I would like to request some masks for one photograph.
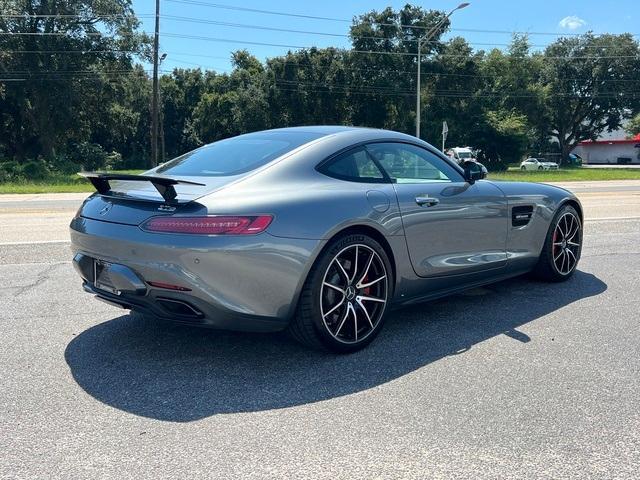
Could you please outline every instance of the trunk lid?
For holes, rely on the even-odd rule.
[[[173,201],[166,201],[151,181],[109,179],[109,190],[102,193],[98,191],[86,200],[81,208],[80,215],[85,218],[100,221],[130,225],[139,225],[152,216],[177,214],[190,215],[207,215],[207,208],[197,203],[197,199],[226,186],[244,176],[242,175],[221,177],[171,177],[172,180],[193,182],[202,185],[186,184],[180,184],[172,185],[177,195]]]

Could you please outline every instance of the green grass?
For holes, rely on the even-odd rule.
[[[21,181],[0,183],[0,194],[24,194],[47,193],[93,192],[94,188],[87,180],[75,174],[56,174],[44,180],[32,181]],[[119,170],[108,173],[116,173],[139,174],[145,170]]]
[[[633,179],[640,180],[640,169],[609,168],[603,169],[589,169],[579,168],[561,169],[557,171],[521,171],[516,167],[511,167],[507,172],[501,172],[489,173],[488,179],[518,181],[541,182],[595,181],[602,180],[616,180]],[[37,181],[9,182],[0,184],[0,194],[17,194],[91,192],[95,190],[88,181],[74,174],[67,175],[57,174],[45,180]],[[144,170],[120,170],[112,173],[124,173],[139,174]]]
[[[560,169],[556,171],[522,171],[516,167],[511,167],[507,172],[490,172],[488,178],[496,180],[522,181],[535,182],[559,182],[582,181],[619,180],[628,180],[626,179],[640,180],[640,169],[620,168],[608,168],[598,169],[582,168],[574,168]]]

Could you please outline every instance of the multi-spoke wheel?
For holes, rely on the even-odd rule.
[[[571,206],[567,205],[561,208],[554,218],[549,230],[538,264],[535,271],[542,279],[553,281],[562,281],[568,279],[575,271],[581,254],[582,238],[582,224],[578,212]]]
[[[340,352],[348,352],[358,350],[368,344],[381,328],[392,282],[390,276],[391,269],[386,253],[376,241],[366,236],[352,235],[336,240],[318,260],[312,270],[303,290],[296,318],[292,321],[289,330],[297,340],[309,345]]]

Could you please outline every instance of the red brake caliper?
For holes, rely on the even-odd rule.
[[[370,295],[370,291],[371,287],[367,287],[363,289],[363,291],[366,295]],[[366,275],[362,281],[362,283],[366,284],[368,281],[368,274],[367,277]]]

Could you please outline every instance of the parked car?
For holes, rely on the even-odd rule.
[[[573,166],[579,167],[583,165],[583,160],[581,156],[577,154],[571,153],[570,153],[568,157],[568,162],[567,160],[568,165]]]
[[[467,161],[459,166],[432,146],[412,136],[384,130],[330,126],[308,126],[251,133],[211,143],[139,175],[112,173],[84,173],[97,190],[80,208],[70,226],[74,265],[82,279],[85,290],[107,303],[133,310],[144,317],[233,330],[268,331],[286,330],[304,345],[339,352],[356,351],[371,342],[381,329],[390,306],[412,304],[534,271],[540,279],[557,282],[570,278],[579,262],[582,242],[582,208],[574,194],[554,186],[528,182],[486,181],[487,170],[478,162]]]
[[[542,158],[529,158],[522,162],[520,167],[522,171],[541,170],[557,170],[559,167],[557,163],[553,162],[549,162]]]
[[[476,161],[476,157],[474,154],[472,149],[468,147],[452,147],[448,152],[449,157],[453,159],[457,164],[461,164],[465,161]]]

